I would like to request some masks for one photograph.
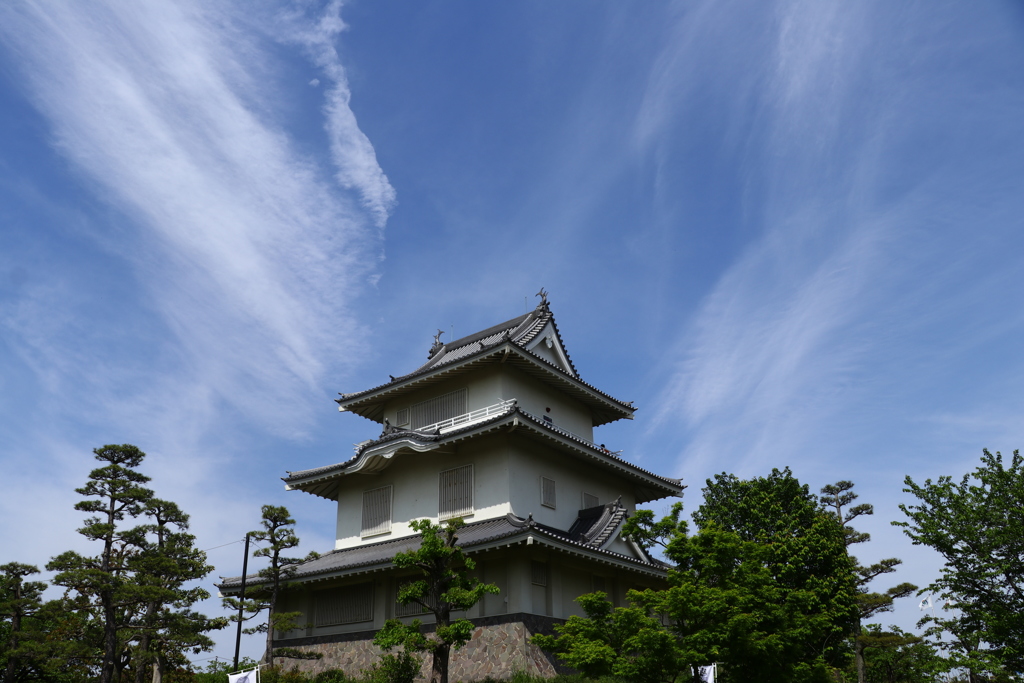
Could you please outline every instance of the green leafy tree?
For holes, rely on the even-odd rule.
[[[918,628],[924,627],[924,636],[932,646],[945,653],[947,669],[965,672],[967,683],[1000,683],[1017,680],[1003,663],[1003,650],[992,646],[984,641],[969,619],[965,619],[962,613],[944,606],[942,612],[926,616],[918,622]]]
[[[57,572],[52,582],[85,597],[102,628],[100,683],[109,683],[118,679],[128,660],[124,631],[129,627],[133,612],[143,601],[144,597],[132,580],[131,562],[144,540],[144,531],[136,527],[125,528],[123,522],[139,517],[154,494],[144,486],[150,479],[136,470],[146,455],[136,447],[127,444],[104,446],[93,451],[97,460],[107,464],[92,471],[85,486],[75,491],[87,498],[74,506],[78,510],[93,514],[78,531],[88,539],[103,544],[99,556],[87,557],[70,550],[52,559],[47,568]]]
[[[755,623],[739,619],[735,653],[744,653],[727,661],[729,670],[743,679],[811,680],[822,679],[830,667],[841,666],[848,654],[842,638],[851,631],[857,617],[855,579],[846,548],[846,533],[832,517],[821,512],[815,497],[788,470],[773,469],[769,476],[745,480],[723,473],[706,482],[703,504],[693,516],[701,531],[716,529],[733,534],[749,545],[737,547],[741,594],[749,614],[759,615]],[[698,558],[691,552],[683,558],[692,563]],[[724,544],[727,550],[734,545],[731,541]]]
[[[918,586],[907,582],[896,585],[881,593],[870,591],[868,587],[878,576],[895,572],[902,560],[895,558],[887,558],[867,566],[860,564],[856,557],[849,555],[856,577],[857,601],[857,618],[852,636],[854,645],[854,657],[858,683],[866,683],[864,651],[867,645],[862,625],[869,619],[880,613],[891,611],[895,600],[913,594]],[[859,497],[853,490],[854,484],[846,479],[821,488],[820,504],[843,526],[846,547],[870,541],[870,534],[858,531],[849,524],[857,518],[874,514],[873,506],[869,504],[851,505]]]
[[[268,566],[258,572],[258,580],[244,601],[234,598],[224,598],[224,605],[236,614],[242,606],[244,622],[252,619],[265,611],[267,615],[266,622],[243,631],[247,633],[266,633],[266,648],[262,663],[273,667],[275,657],[307,658],[294,649],[283,649],[275,652],[273,648],[273,635],[275,631],[286,631],[296,628],[301,612],[278,612],[277,608],[282,594],[289,588],[299,564],[319,557],[314,551],[304,558],[287,557],[285,553],[299,545],[300,541],[293,529],[295,523],[286,507],[281,506],[263,505],[262,510],[262,528],[248,533],[253,540],[267,544],[252,554],[257,557],[266,557],[269,561]],[[237,613],[231,620],[237,622]]]
[[[899,506],[909,520],[892,523],[903,528],[915,545],[926,545],[940,553],[945,561],[940,578],[925,589],[954,604],[957,616],[932,621],[935,626],[943,626],[952,632],[973,677],[983,672],[998,676],[1002,671],[1024,672],[1024,503],[1024,460],[1016,450],[1007,467],[1000,453],[992,454],[986,449],[977,468],[957,482],[947,475],[918,485],[907,475],[904,491],[913,495],[918,504]]]
[[[564,663],[590,678],[614,676],[636,683],[670,683],[674,681],[689,680],[694,672],[691,662],[676,640],[648,610],[642,607],[614,608],[603,591],[577,597],[586,617],[572,616],[563,624],[555,626],[556,636],[539,634],[532,637],[531,642],[554,654]]]
[[[411,522],[411,527],[421,535],[421,546],[417,549],[397,554],[392,561],[398,569],[415,569],[419,571],[418,578],[404,584],[398,593],[397,600],[402,604],[416,603],[435,616],[433,633],[423,634],[421,621],[417,619],[406,625],[399,620],[388,620],[375,637],[374,642],[387,650],[401,645],[406,652],[426,652],[432,655],[431,683],[447,683],[450,653],[453,647],[457,649],[467,642],[472,634],[473,624],[467,619],[452,620],[452,612],[470,609],[487,593],[497,594],[500,590],[495,585],[482,583],[470,574],[475,568],[474,560],[465,556],[457,544],[459,529],[464,525],[461,519],[448,520],[443,527],[424,519]]]
[[[667,615],[679,645],[694,664],[723,663],[722,680],[784,682],[831,680],[831,668],[843,665],[848,656],[843,640],[856,621],[856,591],[852,566],[846,552],[843,528],[819,508],[816,498],[787,470],[775,470],[767,477],[745,480],[723,473],[706,482],[703,504],[693,516],[699,531],[690,537],[678,503],[668,517],[656,522],[650,513],[637,513],[624,530],[643,546],[661,545],[675,568],[669,575],[670,588],[641,598],[643,607]]]

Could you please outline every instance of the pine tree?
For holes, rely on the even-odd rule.
[[[858,617],[853,632],[855,663],[859,683],[866,683],[865,662],[865,649],[871,641],[863,632],[863,624],[874,615],[892,610],[895,599],[905,597],[917,590],[917,585],[905,582],[897,585],[881,593],[869,591],[868,584],[881,575],[895,572],[902,560],[895,558],[888,558],[868,566],[861,565],[855,557],[849,554],[849,546],[870,541],[870,534],[855,530],[849,523],[860,516],[873,515],[873,506],[869,504],[850,505],[859,497],[853,490],[854,484],[846,479],[821,488],[820,504],[843,526],[846,542],[847,552],[854,567],[856,578]]]
[[[85,486],[75,490],[87,499],[76,503],[75,509],[92,514],[78,532],[103,546],[99,554],[91,557],[70,551],[53,558],[46,568],[57,572],[52,582],[66,588],[63,616],[56,612],[50,619],[67,632],[59,648],[52,658],[80,662],[82,667],[93,667],[93,652],[97,652],[100,683],[120,681],[125,668],[134,667],[135,681],[141,681],[146,664],[155,663],[159,675],[161,663],[173,657],[180,661],[182,650],[200,651],[213,645],[204,633],[223,624],[224,620],[211,620],[188,609],[192,604],[208,596],[205,590],[185,585],[210,573],[204,554],[193,547],[194,538],[186,533],[188,517],[173,503],[156,499],[152,491],[144,486],[150,479],[137,470],[146,455],[135,445],[105,445],[94,450],[95,458],[105,465],[92,471]],[[147,515],[153,522],[140,523]]]
[[[58,572],[52,582],[86,597],[102,627],[100,683],[111,683],[119,678],[121,670],[128,664],[127,645],[123,638],[123,630],[128,626],[134,609],[143,602],[144,597],[132,580],[131,561],[139,551],[145,535],[138,527],[124,527],[123,522],[137,518],[153,496],[153,491],[142,486],[151,480],[136,470],[146,455],[134,445],[105,445],[94,450],[96,459],[107,464],[92,471],[85,486],[75,491],[88,499],[76,503],[75,509],[97,515],[89,518],[79,532],[87,538],[102,543],[102,550],[97,557],[85,557],[73,551],[66,552],[52,559],[46,568]]]
[[[269,566],[259,571],[257,580],[244,601],[234,598],[223,599],[224,606],[237,613],[241,606],[243,613],[242,620],[247,622],[266,610],[267,622],[243,631],[250,634],[259,632],[266,634],[266,647],[262,663],[273,666],[275,655],[292,657],[297,656],[297,652],[274,653],[273,644],[274,631],[285,631],[295,628],[301,612],[277,612],[277,606],[282,593],[287,590],[299,564],[316,558],[319,554],[312,552],[304,558],[285,557],[284,553],[298,546],[300,541],[292,528],[296,521],[290,517],[287,507],[264,505],[262,509],[262,529],[248,532],[253,541],[267,543],[265,547],[259,548],[252,555],[269,558]],[[231,620],[237,622],[239,618],[236,614]]]
[[[189,518],[175,503],[154,498],[146,503],[144,513],[152,522],[145,526],[146,541],[131,563],[137,585],[145,595],[145,605],[134,626],[137,633],[137,644],[133,651],[134,683],[143,683],[148,665],[152,665],[154,683],[159,683],[168,662],[180,665],[186,663],[185,652],[197,653],[213,647],[214,643],[205,633],[227,625],[227,619],[211,619],[189,609],[196,602],[209,598],[209,592],[202,588],[186,585],[206,576],[214,568],[207,564],[205,553],[194,547],[194,536],[187,533]]]
[[[42,607],[41,595],[46,588],[45,582],[25,581],[25,577],[39,573],[38,567],[17,563],[9,563],[0,566],[0,620],[4,621],[8,632],[5,650],[6,662],[3,680],[7,683],[13,683],[21,679],[20,673],[29,663],[33,635],[27,623]]]

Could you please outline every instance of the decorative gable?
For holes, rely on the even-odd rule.
[[[576,377],[577,375],[561,340],[553,321],[551,319],[524,348],[527,350],[550,363],[570,376]]]

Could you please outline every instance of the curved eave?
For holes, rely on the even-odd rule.
[[[286,490],[299,490],[335,501],[341,478],[350,474],[379,472],[388,466],[395,455],[404,452],[424,452],[500,430],[525,428],[524,433],[530,437],[580,458],[588,460],[618,474],[627,476],[633,484],[637,504],[681,494],[683,489],[681,482],[659,476],[593,447],[563,432],[556,426],[549,426],[517,407],[508,413],[449,434],[437,441],[419,441],[412,436],[369,446],[353,459],[333,466],[312,470],[308,476],[291,476],[285,479]]]
[[[556,427],[549,427],[533,417],[520,411],[519,415],[524,419],[519,424],[528,428],[528,435],[549,445],[554,444],[571,453],[602,465],[618,474],[627,476],[635,485],[636,503],[640,504],[668,497],[681,495],[684,488],[680,482],[662,477],[642,469],[611,454],[605,453],[563,433]]]
[[[421,374],[399,378],[392,382],[370,390],[337,399],[340,410],[352,412],[379,423],[383,423],[384,404],[389,400],[408,392],[463,374],[479,366],[495,362],[509,362],[528,374],[553,385],[580,401],[591,409],[594,419],[594,427],[621,419],[631,419],[636,408],[604,393],[542,358],[524,349],[512,342],[504,342],[453,363],[429,370]]]
[[[513,534],[501,536],[481,543],[462,547],[467,556],[523,545],[540,545],[557,552],[624,570],[662,579],[667,578],[667,567],[661,564],[650,563],[609,550],[589,547],[545,531],[535,526],[528,526]],[[390,570],[395,567],[392,560],[361,563],[342,568],[304,574],[301,570],[293,577],[292,582],[305,584]],[[240,577],[234,577],[215,584],[223,596],[236,595],[240,590]],[[248,585],[256,585],[262,582],[257,574],[247,578]]]

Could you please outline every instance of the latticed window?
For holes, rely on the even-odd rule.
[[[586,509],[598,506],[600,504],[597,496],[583,491],[582,498],[582,505],[583,509]]]
[[[408,408],[404,408],[397,411],[396,420],[396,426],[408,426],[410,419],[410,411]]]
[[[598,591],[607,593],[607,582],[605,577],[596,575],[592,575],[592,592],[598,592]]]
[[[317,592],[315,596],[315,626],[324,626],[373,621],[373,582],[361,584]]]
[[[412,405],[410,409],[411,413],[411,429],[416,429],[458,416],[467,413],[467,390],[464,388]]]
[[[392,523],[392,485],[363,492],[362,518],[361,537],[390,532]]]
[[[533,561],[531,564],[531,582],[533,585],[544,586],[548,586],[548,566],[545,562]]]
[[[474,510],[473,493],[473,465],[466,465],[456,468],[441,472],[439,476],[439,519],[443,520],[472,514]]]
[[[546,507],[552,508],[556,508],[556,488],[555,481],[545,477],[541,477],[541,504]]]

